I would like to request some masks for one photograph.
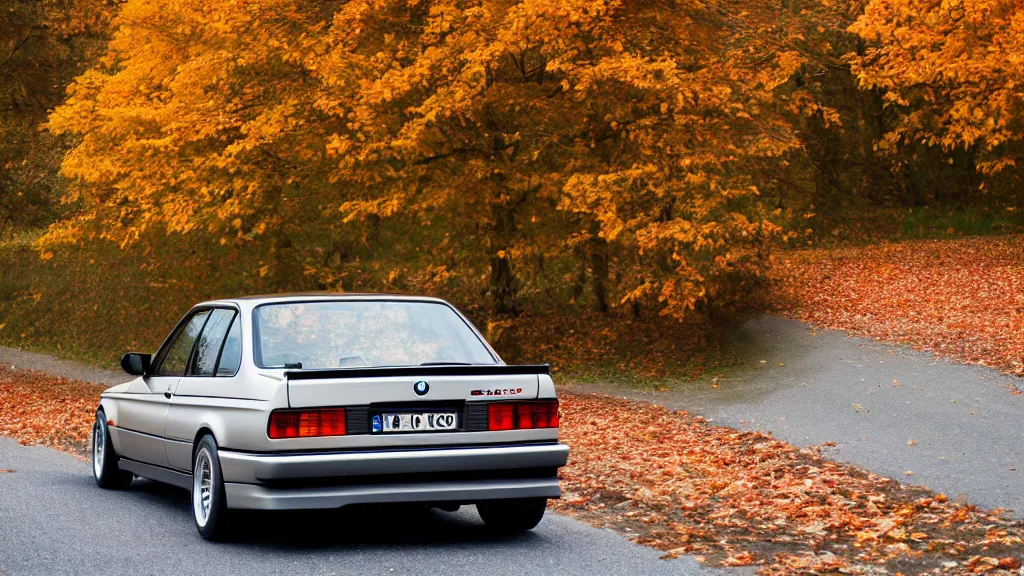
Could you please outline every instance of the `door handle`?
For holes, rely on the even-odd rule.
[[[169,399],[173,396],[172,395],[171,391],[168,390],[163,393],[165,397],[165,398]]]

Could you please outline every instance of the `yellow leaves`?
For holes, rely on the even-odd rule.
[[[643,302],[648,296],[654,292],[655,287],[653,283],[649,282],[644,282],[644,283],[636,287],[629,291],[621,298],[620,303],[624,305],[636,302]]]
[[[950,151],[983,144],[984,156],[978,163],[981,174],[992,174],[1006,166],[1004,161],[1017,155],[1004,147],[1007,142],[1020,140],[1024,134],[1004,130],[1005,123],[1019,116],[1020,95],[1010,87],[1023,71],[1019,56],[1024,44],[1016,9],[1004,9],[1011,5],[992,0],[973,2],[951,10],[946,4],[909,4],[901,0],[872,0],[850,29],[873,44],[866,54],[849,58],[862,87],[884,89],[886,101],[899,108],[898,124],[890,133],[899,133],[905,140],[895,140],[878,149],[896,151],[902,143],[923,143]],[[985,22],[981,25],[964,25],[965,22]],[[974,46],[990,46],[994,49],[973,49]],[[999,168],[988,172],[980,166]]]
[[[460,232],[452,241],[461,250],[513,259],[562,250],[581,232],[588,239],[571,245],[586,252],[591,242],[604,242],[626,278],[611,299],[659,301],[679,316],[713,300],[729,301],[743,292],[727,287],[726,277],[752,278],[760,275],[766,245],[777,230],[758,205],[749,166],[779,159],[798,143],[767,115],[764,86],[775,88],[803,64],[800,50],[782,51],[765,67],[722,53],[733,34],[712,21],[695,24],[687,10],[590,0],[541,1],[480,5],[444,0],[427,1],[411,12],[406,2],[356,1],[328,7],[291,0],[220,1],[127,0],[105,62],[78,77],[67,102],[49,119],[52,131],[79,136],[80,142],[64,162],[64,173],[79,182],[84,209],[102,235],[129,244],[151,227],[177,232],[200,232],[224,246],[265,236],[302,219],[302,206],[313,206],[335,225],[351,228],[402,216],[419,225],[447,226]],[[69,225],[52,229],[48,239],[75,238],[90,227]]]
[[[388,218],[397,215],[405,206],[407,199],[405,195],[394,195],[396,196],[365,201],[358,200],[346,202],[338,207],[338,211],[345,215],[343,222],[348,223],[371,216],[382,218]]]

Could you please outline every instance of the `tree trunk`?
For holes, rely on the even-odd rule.
[[[488,231],[489,235],[487,245],[490,251],[490,279],[488,292],[492,298],[496,312],[518,314],[518,304],[516,300],[521,284],[512,267],[511,248],[517,229],[515,221],[518,209],[522,205],[539,189],[539,185],[535,187],[522,190],[515,201],[494,202],[491,209],[494,223]],[[501,191],[510,191],[507,188]]]
[[[608,245],[606,241],[595,234],[591,243],[590,258],[591,269],[592,291],[595,298],[597,312],[606,313],[609,311],[608,297],[608,281],[609,271],[608,260],[609,256],[608,251]]]
[[[489,292],[494,303],[495,311],[499,313],[509,313],[514,314],[518,313],[516,302],[516,294],[518,290],[517,280],[512,270],[511,261],[506,250],[501,256],[495,254],[490,257],[490,285]]]
[[[292,241],[288,235],[278,229],[271,234],[269,251],[271,260],[270,271],[270,288],[275,292],[287,291],[295,286],[295,280],[302,277],[294,273],[294,262]]]
[[[494,310],[498,313],[505,314],[510,313],[515,314],[517,310],[515,299],[517,290],[517,281],[512,269],[510,242],[514,229],[514,215],[515,207],[505,204],[497,204],[493,206],[494,216],[494,225],[490,232],[488,247],[490,251],[490,278],[488,292],[493,302]]]

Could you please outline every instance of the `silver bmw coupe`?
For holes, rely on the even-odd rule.
[[[221,539],[230,533],[233,509],[275,510],[342,507],[350,504],[414,502],[449,510],[473,503],[487,526],[505,532],[530,530],[542,519],[547,499],[561,496],[556,471],[567,462],[568,446],[558,443],[559,407],[547,365],[507,366],[466,318],[444,300],[406,296],[308,294],[240,298],[199,303],[184,316],[155,354],[125,353],[120,365],[136,379],[104,391],[92,435],[94,479],[101,488],[124,489],[138,476],[190,489],[195,526],[205,539]]]

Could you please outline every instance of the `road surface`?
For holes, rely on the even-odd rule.
[[[907,483],[921,485],[990,508],[1009,508],[1019,517],[1024,513],[1024,395],[1014,395],[1007,387],[1024,387],[1024,379],[984,367],[953,363],[907,347],[848,336],[842,331],[814,329],[803,323],[773,316],[749,321],[729,333],[723,347],[735,365],[698,382],[679,385],[666,392],[645,393],[604,386],[576,387],[661,403],[673,409],[683,409],[730,427],[771,432],[778,438],[799,446],[837,443],[823,452],[834,460],[847,461]]]
[[[471,505],[456,513],[411,514],[391,508],[371,507],[329,512],[252,513],[245,516],[245,525],[235,542],[214,544],[203,541],[194,529],[187,491],[138,479],[127,492],[106,491],[95,486],[88,464],[70,455],[42,447],[25,447],[8,438],[0,438],[0,468],[14,471],[0,473],[0,572],[3,576],[92,574],[257,576],[262,575],[467,575],[637,575],[713,575],[723,571],[706,568],[689,558],[660,561],[661,552],[633,544],[610,531],[593,528],[569,518],[549,513],[536,530],[510,538],[488,534]]]

